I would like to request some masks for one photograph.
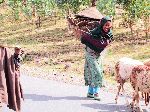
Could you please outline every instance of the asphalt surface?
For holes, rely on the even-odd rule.
[[[124,97],[120,96],[118,102],[118,104],[115,104],[115,94],[108,92],[102,91],[101,89],[100,94],[101,101],[97,101],[92,99],[86,98],[87,91],[87,87],[68,84],[65,83],[42,79],[31,77],[23,75],[22,77],[21,75],[21,82],[23,87],[25,100],[23,101],[22,102],[22,108],[21,112],[130,112],[131,110],[126,106],[126,102]],[[142,103],[142,107],[144,111],[145,112],[150,112],[150,108],[149,107],[145,107],[143,101]],[[9,109],[5,106],[3,106],[2,111],[3,112],[14,112],[14,111]],[[131,98],[127,98],[130,100],[131,102]]]

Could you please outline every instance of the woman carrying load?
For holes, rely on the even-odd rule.
[[[100,22],[97,26],[97,27],[90,31],[88,34],[82,33],[81,39],[81,43],[86,45],[85,50],[85,58],[84,73],[85,85],[88,86],[89,86],[88,89],[87,97],[92,98],[94,98],[96,100],[100,100],[99,94],[99,90],[101,86],[102,88],[103,78],[103,71],[102,66],[101,53],[112,40],[113,37],[111,29],[112,25],[111,20],[111,18],[107,16],[105,17],[103,17]]]

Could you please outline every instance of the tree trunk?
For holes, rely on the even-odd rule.
[[[22,3],[25,7],[27,3],[27,0],[23,0]]]
[[[41,17],[39,16],[37,16],[37,20],[35,22],[37,28],[41,27]]]
[[[54,18],[55,24],[56,26],[57,20],[57,14],[55,10],[54,14]]]
[[[112,18],[112,31],[114,28],[114,20],[116,19]]]
[[[4,0],[2,0],[0,3],[1,5],[2,3],[2,7],[5,9],[7,5],[7,2]]]
[[[35,4],[32,4],[32,16],[35,17],[36,15],[36,13]]]
[[[96,1],[98,0],[91,0],[91,5],[92,7],[96,6]]]
[[[133,30],[132,26],[133,26],[131,19],[129,22],[130,32],[131,30],[131,35],[133,38]]]
[[[148,35],[149,29],[148,29],[149,17],[145,17],[144,20],[145,26],[144,24],[145,28],[145,37],[148,38]]]
[[[0,0],[0,4],[6,2],[3,0],[1,2]]]

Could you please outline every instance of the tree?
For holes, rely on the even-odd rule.
[[[27,18],[25,19],[31,20],[33,18],[35,19],[33,20],[38,27],[40,26],[41,22],[41,17],[44,17],[48,15],[49,16],[51,16],[54,11],[56,7],[56,3],[55,0],[8,0],[8,3],[12,10],[13,10],[13,14],[15,18],[15,20],[18,20],[20,16],[20,14],[25,15],[23,16]]]
[[[124,14],[124,18],[126,18],[126,23],[127,21],[131,30],[132,38],[133,36],[133,29],[132,27],[135,22],[139,19],[144,19],[145,23],[145,28],[147,29],[148,26],[147,25],[148,20],[150,13],[150,9],[149,11],[150,7],[150,0],[117,0],[117,3],[123,6],[123,9],[127,12]],[[148,36],[148,34],[145,35]]]
[[[4,0],[0,0],[0,4],[6,2]]]
[[[97,0],[97,7],[100,12],[105,15],[113,16],[112,23],[113,24],[115,13],[115,4],[116,4],[115,0]]]
[[[98,0],[97,3],[97,7],[101,13],[105,14],[106,15],[110,15],[114,16],[115,14],[115,7],[116,1],[114,0]]]
[[[82,9],[83,6],[84,8],[88,6],[95,5],[95,4],[97,0],[56,0],[57,6],[61,9],[65,11],[67,15],[71,12],[69,11],[71,11],[75,14]]]

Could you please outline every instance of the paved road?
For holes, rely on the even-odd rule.
[[[22,111],[20,112],[130,112],[128,108],[126,107],[125,103],[125,99],[122,97],[120,97],[118,105],[114,103],[114,99],[115,95],[114,94],[103,91],[100,91],[101,101],[96,101],[91,99],[87,99],[86,97],[87,87],[81,86],[71,85],[59,82],[47,80],[36,78],[31,77],[27,76],[23,76],[21,77],[21,81],[24,91],[25,100],[26,101],[22,102]],[[3,110],[3,112],[12,112],[14,111],[7,109],[9,108],[4,107]],[[145,109],[145,112],[148,112],[148,110],[146,111]],[[150,108],[149,111],[150,112]]]

